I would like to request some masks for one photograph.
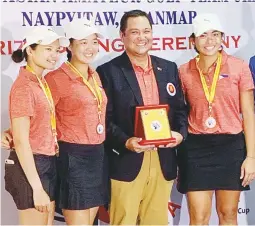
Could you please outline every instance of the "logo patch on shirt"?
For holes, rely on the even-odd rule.
[[[174,83],[167,83],[167,84],[166,88],[169,95],[171,96],[175,96],[176,92],[176,89],[174,85],[172,84]]]
[[[226,78],[230,77],[226,74],[223,74],[219,76],[219,80],[224,79],[222,78]]]

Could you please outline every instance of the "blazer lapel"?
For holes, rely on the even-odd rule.
[[[151,60],[154,73],[157,83],[159,95],[159,101],[160,103],[164,103],[163,97],[164,97],[163,93],[166,85],[167,83],[167,78],[165,68],[162,67],[156,59],[152,56],[151,55]]]
[[[128,81],[130,87],[139,105],[144,105],[141,92],[140,89],[136,76],[136,75],[133,68],[131,63],[125,51],[121,56],[120,59],[120,64],[119,64],[127,81]]]

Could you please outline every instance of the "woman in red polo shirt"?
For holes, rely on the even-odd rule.
[[[249,185],[255,176],[255,145],[254,141],[255,131],[253,92],[254,87],[252,77],[248,65],[242,60],[227,54],[223,51],[221,47],[224,31],[219,20],[216,15],[210,14],[203,14],[197,16],[193,22],[193,27],[194,31],[192,38],[195,48],[198,52],[198,56],[181,66],[179,71],[183,89],[187,103],[189,107],[189,135],[178,152],[179,166],[179,171],[178,190],[182,193],[187,193],[187,198],[191,225],[195,224],[208,225],[211,212],[212,199],[214,192],[216,199],[216,207],[220,225],[230,224],[234,225],[237,224],[237,213],[238,203],[241,191],[249,189]]]
[[[104,150],[103,143],[105,139],[105,115],[107,100],[105,93],[102,88],[100,79],[96,71],[89,66],[96,56],[99,49],[98,38],[102,38],[102,35],[98,33],[97,29],[92,25],[90,21],[74,20],[65,27],[65,33],[71,44],[68,48],[68,61],[62,64],[60,68],[47,74],[45,77],[51,91],[55,106],[57,131],[59,144],[58,172],[60,177],[60,189],[58,193],[58,207],[62,209],[67,225],[92,225],[99,206],[103,205],[107,202],[103,180],[103,166]],[[8,148],[8,144],[11,140],[11,137],[6,130],[2,135],[2,147]]]
[[[56,168],[55,155],[58,150],[56,143],[55,111],[51,93],[42,75],[45,69],[53,69],[58,59],[60,46],[68,47],[69,43],[68,39],[57,35],[50,27],[37,27],[25,36],[26,43],[21,50],[15,51],[12,55],[13,61],[17,63],[25,59],[27,63],[25,67],[21,67],[17,78],[13,84],[10,92],[9,103],[9,111],[11,122],[11,128],[15,150],[11,152],[9,158],[5,160],[5,188],[12,196],[18,210],[19,216],[19,223],[23,225],[43,225],[52,224],[53,218],[49,219],[51,212],[54,212],[54,205],[56,185]]]
[[[92,225],[99,206],[105,204],[105,198],[103,192],[103,166],[104,148],[103,143],[105,139],[105,115],[107,99],[103,89],[97,72],[89,65],[95,58],[99,50],[98,38],[102,37],[90,21],[79,20],[75,20],[64,27],[65,33],[71,44],[68,48],[68,61],[62,64],[60,68],[46,75],[45,79],[48,83],[52,93],[55,104],[56,112],[58,138],[60,151],[59,162],[60,187],[59,194],[59,207],[62,209],[67,225]]]

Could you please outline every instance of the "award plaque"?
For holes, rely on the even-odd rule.
[[[171,132],[171,130],[168,118],[168,114],[169,106],[167,105],[150,105],[148,106],[140,106],[136,107],[135,118],[135,130],[134,132],[136,137],[142,138],[142,141],[139,142],[140,145],[153,145],[157,146],[162,145],[166,145],[170,143],[175,143],[176,139],[172,137]]]

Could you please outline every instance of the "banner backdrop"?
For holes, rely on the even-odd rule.
[[[244,59],[248,61],[255,53],[255,0],[1,0],[1,41],[0,45],[1,51],[1,131],[9,127],[8,108],[8,97],[11,86],[16,77],[20,65],[11,62],[10,56],[13,51],[22,46],[23,35],[33,26],[44,25],[53,26],[57,32],[63,34],[62,26],[75,18],[82,18],[93,19],[96,25],[105,36],[105,39],[101,40],[100,45],[100,52],[95,62],[94,67],[112,59],[123,52],[124,48],[119,38],[119,25],[120,19],[124,12],[133,9],[140,9],[149,13],[153,23],[154,40],[152,49],[150,53],[168,60],[174,61],[179,65],[184,63],[196,55],[188,38],[192,31],[192,22],[196,15],[202,13],[214,13],[218,14],[226,30],[224,41],[224,48],[228,53]],[[18,223],[17,212],[11,196],[4,189],[4,160],[8,155],[8,151],[2,150],[1,155],[2,188],[1,195],[1,211],[2,225],[13,225]],[[169,202],[169,225],[184,225],[189,223],[186,200],[185,196],[182,196],[174,187]],[[248,225],[255,224],[255,182],[251,187],[253,191],[243,192],[239,203],[238,214],[238,221],[240,225]],[[108,218],[106,212],[100,212],[100,224],[107,224]],[[210,223],[213,225],[218,225],[215,209],[213,209]],[[66,54],[62,53],[60,65],[66,58]],[[54,222],[57,224],[64,224],[60,222]]]

